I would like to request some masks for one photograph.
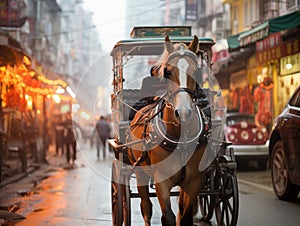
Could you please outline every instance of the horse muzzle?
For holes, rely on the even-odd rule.
[[[170,97],[171,102],[173,102],[174,109],[174,113],[175,117],[179,122],[184,123],[190,120],[192,117],[195,110],[193,104],[192,96],[192,92],[188,89],[184,88],[180,88],[171,94]]]
[[[175,109],[174,112],[176,119],[183,123],[188,121],[192,118],[193,112],[193,110],[191,109]]]

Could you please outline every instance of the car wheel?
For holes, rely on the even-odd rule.
[[[271,160],[271,174],[273,189],[275,194],[279,199],[289,201],[296,199],[299,192],[298,188],[290,182],[287,163],[286,157],[283,144],[282,141],[277,141],[273,147],[272,151]]]

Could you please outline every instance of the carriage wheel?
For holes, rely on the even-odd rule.
[[[208,221],[212,218],[214,210],[215,204],[215,193],[214,195],[211,191],[215,190],[214,189],[214,182],[215,170],[211,170],[209,173],[209,176],[206,178],[205,183],[206,185],[202,193],[200,193],[198,197],[199,205],[202,217],[202,220],[207,221]]]
[[[128,183],[125,184],[127,185],[123,185],[123,210],[124,222],[124,226],[130,226],[131,224],[131,202],[130,197],[131,199],[131,193],[130,188]],[[129,180],[126,181],[129,182]]]
[[[216,174],[216,187],[219,189],[219,193],[216,197],[216,204],[215,209],[216,219],[219,226],[235,226],[237,223],[239,206],[238,193],[238,186],[236,177],[232,172],[228,171],[221,171]]]
[[[130,197],[130,193],[129,182],[128,184],[125,179],[125,175],[121,180],[117,180],[118,176],[118,173],[120,173],[120,169],[117,165],[117,160],[115,160],[112,165],[112,170],[111,191],[111,195],[112,213],[112,217],[113,225],[116,226],[122,226],[124,222],[124,226],[130,226],[131,224],[131,208]],[[121,183],[119,182],[121,181],[126,183],[127,184]]]

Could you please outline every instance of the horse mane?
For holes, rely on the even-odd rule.
[[[165,77],[164,76],[164,68],[166,67],[168,58],[171,53],[172,52],[168,52],[167,48],[165,46],[164,50],[159,59],[154,65],[153,68],[157,70],[157,76],[161,78]],[[188,46],[186,44],[182,43],[178,43],[173,45],[173,51],[177,51],[179,49],[183,47],[184,49],[188,49]]]

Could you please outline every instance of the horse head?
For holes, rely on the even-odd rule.
[[[162,64],[163,71],[162,74],[164,78],[168,79],[169,100],[173,106],[174,110],[175,118],[182,123],[188,122],[192,117],[194,110],[195,106],[193,103],[194,98],[197,91],[197,78],[196,78],[199,73],[199,67],[196,54],[198,50],[199,44],[198,37],[195,35],[193,41],[188,45],[181,43],[173,44],[167,35],[165,39],[164,48],[164,52],[165,60]]]

